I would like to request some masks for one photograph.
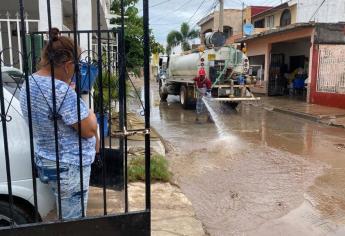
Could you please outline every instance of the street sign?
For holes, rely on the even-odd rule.
[[[251,24],[248,23],[243,26],[243,30],[244,34],[248,36],[253,34],[254,30],[254,26]]]

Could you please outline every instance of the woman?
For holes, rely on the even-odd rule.
[[[71,81],[74,74],[74,43],[69,37],[60,36],[59,29],[53,28],[50,33],[50,36],[52,41],[51,45],[47,44],[43,50],[41,57],[40,68],[36,73],[29,77],[33,131],[35,146],[35,161],[38,173],[42,182],[48,183],[55,194],[58,206],[58,197],[57,176],[54,119],[57,119],[58,141],[58,154],[60,162],[59,172],[60,176],[61,210],[61,215],[63,219],[70,219],[82,217],[81,194],[84,196],[84,209],[86,209],[88,193],[91,165],[94,160],[97,134],[97,122],[95,114],[89,110],[83,100],[80,99],[81,129],[82,143],[83,192],[81,193],[79,151],[78,120],[77,106],[78,102],[77,95],[71,86]],[[20,101],[22,110],[25,117],[28,118],[27,97],[25,85],[21,90]],[[56,100],[56,114],[53,114],[52,69],[53,65]]]

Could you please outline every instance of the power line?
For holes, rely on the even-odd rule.
[[[212,4],[210,4],[212,5],[204,9],[204,11],[202,11],[199,15],[199,17],[195,20],[193,22],[194,24],[198,24],[196,23],[198,22],[202,19],[206,17],[210,14],[211,14],[210,12],[215,9],[215,8],[218,4],[218,0],[214,0]]]
[[[191,20],[195,15],[201,7],[205,2],[207,0],[203,0],[199,6],[193,14],[189,19],[187,23],[189,24]]]
[[[161,2],[150,6],[150,8],[152,8],[166,3],[170,1],[171,0],[168,0]]]
[[[198,25],[196,24],[206,16],[204,15],[209,16],[207,15],[211,14],[212,10],[214,12],[219,2],[217,1],[219,0],[214,0],[214,1],[210,8],[207,9],[205,13],[204,11],[202,15],[201,13],[201,17],[199,17],[195,22],[194,20],[194,25],[193,23],[192,28],[194,28]]]
[[[206,6],[200,11],[199,12],[196,16],[196,19],[192,21],[191,20],[191,24],[193,21],[194,23],[199,21],[201,19],[208,15],[211,10],[212,9],[213,9],[215,2],[218,2],[218,0],[214,0],[214,2],[210,5],[212,6]]]
[[[170,0],[167,0],[160,2],[153,5],[149,6],[149,8],[153,8],[166,3],[169,2],[170,2]],[[140,9],[139,12],[143,12],[143,9]]]
[[[177,8],[173,10],[175,12],[179,10],[189,4],[193,1],[195,0],[188,0],[186,1],[178,7]],[[159,17],[156,19],[154,18],[149,20],[151,21],[155,20],[156,21],[160,20],[165,17],[167,13],[165,12],[161,14],[164,16]]]
[[[322,2],[318,7],[310,18],[309,21],[311,21],[313,17],[317,14],[319,10],[325,2],[327,0],[323,0]]]

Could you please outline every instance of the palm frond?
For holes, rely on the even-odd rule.
[[[179,45],[181,42],[183,37],[182,36],[180,32],[176,31],[172,31],[168,34],[167,39],[167,44],[171,47]]]
[[[198,37],[199,37],[199,30],[192,30],[188,33],[188,37],[186,37],[190,40],[194,39]]]
[[[184,39],[188,37],[189,32],[190,28],[188,24],[189,23],[183,22],[185,23],[182,23],[181,27],[180,32],[182,35]]]

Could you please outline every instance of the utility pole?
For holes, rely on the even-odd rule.
[[[224,15],[224,0],[219,0],[220,5],[219,18],[219,32],[223,32],[223,28],[224,22],[223,24],[224,17],[223,19]]]

